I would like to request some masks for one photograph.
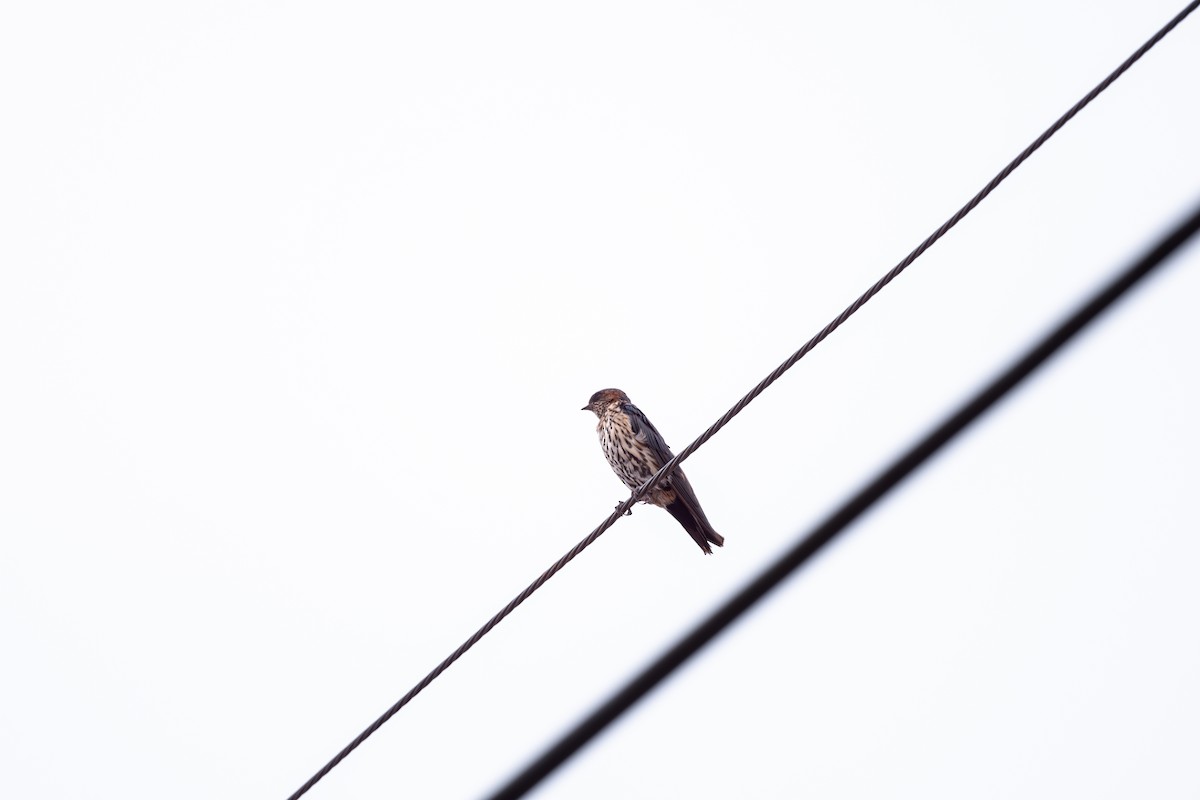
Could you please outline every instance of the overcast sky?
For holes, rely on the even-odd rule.
[[[853,3],[22,3],[0,14],[0,633],[0,787],[9,798],[284,798],[628,496],[604,461],[584,402],[600,387],[623,388],[678,451],[946,219],[1027,144],[1177,12],[1184,0]],[[554,778],[538,796],[580,798],[1194,798],[1200,795],[1200,515],[1196,509],[1200,247],[1192,246],[1095,329]],[[690,459],[685,470],[726,546],[706,558],[666,512],[639,505],[313,789],[309,798],[478,797],[503,780],[752,574],[1200,200],[1200,15],[1186,21],[917,263]]]

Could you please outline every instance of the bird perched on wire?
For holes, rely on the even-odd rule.
[[[611,388],[597,391],[581,410],[592,411],[598,418],[597,430],[603,451],[611,467],[624,484],[632,490],[643,484],[674,457],[659,432],[623,391]],[[640,500],[666,509],[691,536],[706,554],[712,554],[711,543],[722,547],[725,539],[713,529],[700,505],[688,480],[681,469],[677,468],[663,482],[648,491]]]

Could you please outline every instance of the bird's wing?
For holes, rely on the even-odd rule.
[[[722,547],[724,538],[714,530],[706,516],[686,476],[680,468],[676,468],[670,477],[662,484],[674,490],[680,508],[673,502],[666,509],[680,521],[688,532],[706,553],[711,553],[707,541]],[[631,404],[625,404],[624,409],[628,416],[635,439],[652,450],[659,460],[659,469],[674,457],[660,433],[637,407]]]
[[[632,431],[636,440],[645,445],[657,456],[659,469],[674,457],[661,435],[640,409],[630,403],[625,403],[623,408],[630,421]]]

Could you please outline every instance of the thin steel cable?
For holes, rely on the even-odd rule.
[[[693,442],[685,448],[638,490],[638,497],[651,485],[655,484],[704,444],[752,401],[863,306],[968,214],[1038,149],[1199,6],[1200,0],[1194,0],[1158,31],[1103,80],[1057,120],[1006,166],[965,205],[839,315],[774,370]]]
[[[1163,263],[1200,229],[1200,204],[1152,249],[1105,286],[978,393],[845,502],[812,531],[798,539],[793,547],[561,738],[500,789],[487,800],[516,800],[533,788],[810,559],[877,502],[1028,377],[1126,293]]]
[[[1005,167],[974,197],[840,314],[768,375],[712,425],[624,501],[586,537],[551,566],[511,601],[302,785],[288,800],[297,800],[303,795],[531,595],[597,539],[636,503],[650,487],[660,481],[705,443],[797,362],[825,339],[967,215],[1021,164],[1200,5],[1200,0],[1193,0],[1188,6],[1149,39],[1084,97],[1067,111]]]

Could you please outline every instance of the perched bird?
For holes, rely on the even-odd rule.
[[[647,481],[674,456],[657,430],[622,390],[609,388],[596,392],[581,410],[594,412],[598,418],[597,430],[603,451],[612,469],[628,488],[635,489]],[[664,508],[679,522],[707,555],[713,553],[709,543],[723,547],[724,538],[714,530],[701,507],[689,482],[681,469],[676,468],[668,478],[643,496],[642,501]]]

